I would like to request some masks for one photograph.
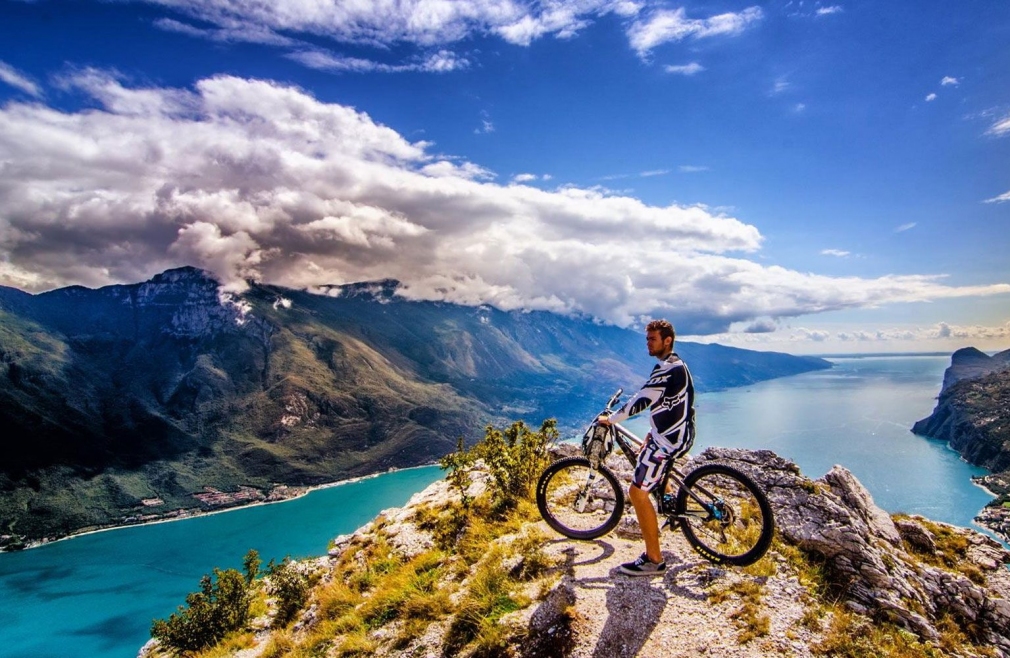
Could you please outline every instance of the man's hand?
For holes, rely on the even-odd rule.
[[[609,426],[612,424],[609,418],[609,416],[605,415],[600,415],[597,419],[597,423],[604,426]]]

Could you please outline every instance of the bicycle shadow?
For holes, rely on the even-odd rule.
[[[589,551],[589,559],[578,559],[587,553],[571,546],[564,550],[566,561],[562,567],[574,588],[589,590],[606,590],[605,599],[606,619],[591,654],[592,658],[631,658],[639,653],[660,621],[667,606],[682,600],[703,601],[707,599],[705,577],[697,577],[696,567],[709,564],[702,560],[686,560],[666,550],[667,570],[662,577],[643,578],[626,576],[620,573],[616,564],[606,576],[578,577],[576,569],[599,563],[616,553],[615,548],[606,541],[596,540],[584,544],[595,544],[600,552]]]
[[[560,566],[560,570],[573,577],[575,568],[579,566],[587,566],[599,563],[614,555],[616,551],[612,545],[599,539],[595,540],[579,542],[581,546],[594,545],[600,547],[600,555],[579,561],[576,561],[576,555],[578,552],[572,544],[572,539],[560,538],[548,541],[543,545],[546,547],[562,544],[567,544],[567,548],[560,551],[565,557],[564,563]]]

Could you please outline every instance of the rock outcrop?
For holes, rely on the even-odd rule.
[[[794,464],[767,451],[754,452],[712,448],[699,455],[702,460],[714,459],[747,465],[746,470],[765,488],[773,505],[780,537],[824,563],[831,586],[853,610],[892,621],[926,639],[935,640],[942,634],[938,626],[944,617],[952,617],[975,633],[977,642],[997,648],[1002,656],[1010,656],[1010,573],[1003,565],[1010,563],[1010,553],[995,541],[975,531],[933,522],[918,516],[902,517],[897,521],[873,503],[871,495],[849,471],[838,465],[820,479],[811,481]]]

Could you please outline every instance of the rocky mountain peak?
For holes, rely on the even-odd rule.
[[[1010,350],[1002,352],[993,356],[988,355],[974,347],[966,347],[958,350],[952,354],[951,364],[945,372],[941,390],[941,394],[959,381],[979,378],[991,373],[1010,367]]]
[[[348,284],[330,285],[321,287],[331,296],[337,296],[347,298],[358,298],[364,300],[387,302],[392,300],[401,284],[398,279],[382,279],[373,281],[357,282]]]
[[[210,282],[216,285],[219,283],[216,278],[211,272],[192,266],[183,266],[166,270],[153,276],[147,283],[159,284],[176,283],[201,283]]]

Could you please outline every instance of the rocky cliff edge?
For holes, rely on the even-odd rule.
[[[301,565],[317,584],[292,623],[273,629],[271,607],[222,653],[219,645],[214,654],[247,658],[286,655],[365,655],[437,658],[444,656],[660,657],[685,656],[739,657],[843,655],[960,656],[1010,657],[1010,553],[983,534],[918,517],[890,515],[875,505],[869,493],[849,471],[839,465],[817,480],[806,478],[795,464],[770,452],[712,448],[694,458],[695,462],[726,461],[750,473],[767,490],[777,521],[777,537],[767,557],[745,569],[715,567],[692,552],[679,533],[661,537],[668,570],[661,578],[633,579],[617,574],[618,565],[639,555],[641,540],[630,508],[615,533],[591,542],[570,541],[553,533],[532,512],[524,522],[513,523],[475,550],[464,531],[448,543],[435,522],[460,496],[443,480],[414,496],[405,507],[388,510],[351,535],[338,537],[328,556]],[[395,565],[415,565],[394,604],[379,605],[391,590],[380,574],[400,574]],[[507,609],[485,609],[474,604],[490,591],[497,592]],[[468,493],[479,499],[488,475],[475,469]],[[460,628],[479,628],[487,621],[489,632],[462,643]],[[148,658],[162,653],[154,640],[140,654]],[[620,463],[613,456],[608,464],[620,471]],[[352,600],[347,593],[355,588],[362,594]]]

